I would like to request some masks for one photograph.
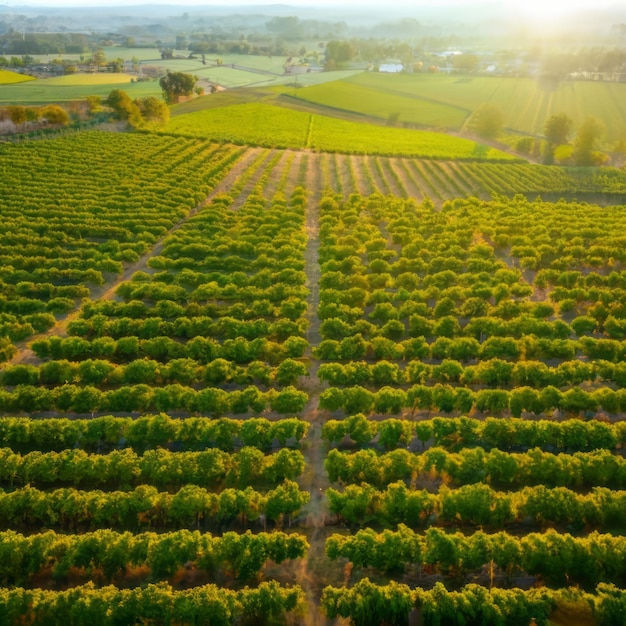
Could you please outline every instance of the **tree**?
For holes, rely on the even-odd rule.
[[[20,126],[26,123],[27,119],[27,110],[25,106],[9,106],[8,108],[9,116],[11,120],[16,126]]]
[[[165,102],[153,96],[134,100],[134,102],[138,109],[143,119],[148,122],[153,122],[161,124],[166,124],[169,120],[170,116],[170,112]]]
[[[567,143],[568,137],[573,127],[574,123],[572,119],[563,113],[551,116],[544,125],[544,134],[546,138],[546,142],[543,160],[544,164],[550,165],[554,163],[556,146]]]
[[[594,164],[594,152],[599,141],[606,132],[606,127],[599,119],[593,116],[587,116],[579,127],[574,143],[574,148],[573,157],[576,165],[580,165],[585,166]]]
[[[58,105],[51,104],[41,108],[41,117],[46,120],[50,124],[55,124],[63,126],[67,125],[69,122],[69,116],[66,110]]]
[[[93,53],[91,61],[94,66],[104,66],[106,63],[106,56],[102,49],[98,49]]]
[[[194,92],[194,88],[198,79],[193,75],[180,72],[170,72],[168,71],[166,75],[160,79],[159,83],[163,91],[165,101],[168,103],[176,103],[181,96],[189,96]]]
[[[128,120],[132,115],[138,115],[139,112],[136,105],[131,99],[125,91],[118,89],[114,89],[109,94],[105,102],[114,112],[116,116],[120,119]]]
[[[498,135],[502,128],[504,123],[504,115],[498,106],[490,104],[485,104],[478,109],[474,114],[472,118],[472,125],[475,132],[481,137],[489,139],[493,139]]]
[[[553,147],[566,143],[571,132],[574,126],[574,122],[569,116],[564,113],[559,113],[561,114],[552,115],[546,122],[544,126],[544,133],[547,143]]]

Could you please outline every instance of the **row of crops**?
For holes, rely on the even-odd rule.
[[[350,616],[355,624],[368,623],[365,617],[402,622],[415,606],[426,623],[544,623],[557,605],[569,604],[593,623],[622,623],[623,593],[605,583],[624,586],[624,573],[598,570],[620,553],[626,500],[621,477],[623,423],[611,421],[623,412],[618,371],[623,360],[622,241],[624,213],[617,207],[608,210],[588,204],[531,202],[521,197],[486,202],[471,198],[448,201],[437,211],[430,203],[389,197],[328,194],[320,201],[320,341],[313,352],[321,362],[316,373],[324,385],[319,404],[333,419],[325,421],[321,434],[330,446],[324,465],[331,486],[326,490],[329,511],[345,523],[348,530],[328,536],[325,547],[327,558],[351,565],[346,586],[326,588],[322,602],[329,616]],[[554,589],[541,598],[540,589],[515,589],[540,585]],[[586,591],[564,592],[573,584]]]
[[[228,201],[237,209],[252,192],[270,201],[275,197],[289,197],[299,185],[328,188],[344,195],[379,193],[441,202],[457,196],[524,193],[530,195],[544,193],[623,194],[624,178],[616,169],[600,173],[517,164],[469,163],[458,161],[423,161],[371,156],[299,153],[218,146],[202,140],[168,136],[142,135],[122,136],[99,133],[84,133],[54,140],[3,146],[0,152],[0,166],[5,228],[0,239],[0,310],[1,354],[5,360],[13,354],[9,340],[15,343],[51,328],[58,317],[74,309],[79,301],[141,259],[193,207],[203,200],[238,161],[245,163],[245,172],[228,183]],[[263,299],[253,283],[240,285],[250,298]],[[130,299],[141,300],[142,285],[126,286]],[[223,268],[236,272],[237,265],[227,264]]]
[[[208,176],[202,149],[215,150],[216,171],[202,189],[203,197],[227,180],[197,212],[188,213],[202,200],[194,196],[140,254],[149,254],[144,264],[120,257],[121,269],[137,269],[104,299],[85,299],[60,332],[34,338],[26,361],[4,365],[0,374],[0,609],[8,624],[48,624],[68,616],[78,623],[299,623],[304,613],[350,618],[354,624],[404,623],[413,610],[425,624],[542,624],[564,607],[598,624],[619,624],[624,605],[626,485],[624,412],[623,210],[579,203],[467,198],[435,203],[379,194],[364,196],[345,182],[352,162],[356,182],[367,168],[397,165],[394,160],[258,149],[216,148],[194,140],[132,135],[129,141],[190,145],[188,176]],[[100,195],[93,212],[104,221],[117,187],[84,174]],[[433,171],[462,164],[432,162],[423,171],[423,181],[434,181]],[[173,194],[199,193],[186,179],[170,183]],[[246,165],[243,173],[224,178],[238,158]],[[94,141],[102,136],[89,133],[58,141]],[[39,181],[37,171],[22,163],[23,178]],[[142,211],[140,204],[124,213],[129,224]],[[137,188],[124,188],[130,205],[141,191]],[[111,225],[122,221],[113,205]],[[9,148],[35,151],[34,143]]]
[[[0,187],[3,227],[0,237],[0,335],[15,342],[53,327],[56,317],[74,309],[77,303],[113,277],[121,274],[126,264],[137,262],[171,228],[205,197],[243,153],[243,149],[195,140],[183,140],[136,135],[126,136],[94,132],[68,136],[54,141],[41,141],[0,147]],[[3,356],[11,356],[10,345],[3,338]]]
[[[199,210],[189,213],[220,181],[216,178],[204,190],[193,177],[207,177],[207,161],[193,155],[183,159],[190,177],[163,183],[169,190],[184,189],[194,197],[158,235],[159,250],[107,299],[85,299],[60,334],[49,334],[32,341],[32,358],[3,368],[4,413],[44,411],[91,414],[92,418],[5,419],[0,465],[0,549],[7,565],[1,575],[0,613],[10,622],[50,623],[63,615],[79,615],[75,623],[132,623],[157,617],[166,624],[174,615],[188,623],[267,622],[285,615],[301,615],[306,607],[304,590],[285,574],[307,554],[309,545],[303,528],[294,523],[311,496],[300,484],[306,463],[299,445],[310,425],[297,418],[275,419],[277,414],[301,413],[309,395],[295,386],[309,373],[302,354],[308,349],[304,261],[306,194],[292,185],[288,200],[284,199],[290,169],[299,165],[293,154],[213,146],[211,150],[234,155],[218,172],[223,177],[239,157],[249,168]],[[229,417],[174,419],[163,413],[134,419],[129,415],[154,410]],[[142,135],[140,142],[204,146],[204,142]],[[269,200],[254,191],[271,185],[275,192]],[[104,206],[99,211],[115,225],[117,217]],[[124,218],[132,222],[136,211],[130,206]],[[126,188],[123,193],[141,200],[136,190]],[[137,259],[128,257],[120,262],[131,268]],[[92,417],[96,412],[115,412],[116,416]],[[249,417],[267,411],[274,419]]]

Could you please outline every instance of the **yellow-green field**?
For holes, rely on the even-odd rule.
[[[101,72],[92,74],[71,74],[55,77],[43,79],[39,79],[38,84],[47,86],[56,85],[62,86],[101,85],[115,85],[129,83],[134,79],[131,75],[123,73],[114,73]]]
[[[32,76],[27,76],[14,72],[0,69],[0,84],[4,85],[9,84],[17,84],[35,80]]]
[[[84,100],[87,96],[94,95],[106,98],[111,90],[118,88],[127,92],[131,98],[138,98],[150,96],[161,97],[162,91],[157,81],[151,81],[131,83],[128,76],[124,74],[82,75],[75,74],[56,78],[40,79],[22,83],[4,86],[0,91],[0,104],[12,104],[16,103],[31,104],[40,104],[54,102],[65,102],[75,100]],[[100,76],[106,77],[106,82],[91,82],[92,77],[99,80]],[[116,82],[110,82],[113,75],[119,77]]]
[[[440,133],[415,130],[409,130],[359,123],[277,107],[262,103],[247,103],[205,110],[176,116],[164,130],[170,133],[203,137],[219,141],[274,147],[311,149],[352,154],[367,154],[417,156],[428,158],[479,160],[512,160],[514,157],[476,142]]]

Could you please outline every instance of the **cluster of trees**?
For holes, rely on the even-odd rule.
[[[373,623],[405,624],[409,614],[414,608],[419,609],[424,626],[461,623],[467,626],[504,626],[510,624],[528,625],[533,622],[539,626],[547,626],[550,622],[549,618],[555,608],[561,605],[575,608],[583,613],[592,608],[594,618],[599,626],[610,626],[621,622],[626,601],[626,593],[614,585],[602,583],[597,586],[595,595],[572,587],[554,590],[543,587],[525,591],[519,588],[509,589],[487,588],[480,585],[470,584],[457,591],[448,591],[440,581],[432,589],[410,588],[406,585],[393,582],[379,587],[366,578],[350,587],[326,587],[323,591],[321,604],[326,614],[331,619],[339,617],[349,618],[354,626],[367,626]]]
[[[122,589],[112,586],[97,588],[90,584],[58,592],[40,589],[14,588],[3,593],[0,599],[0,609],[6,617],[7,623],[16,623],[25,618],[32,623],[59,623],[71,620],[78,625],[85,626],[92,624],[111,626],[121,623],[138,623],[157,618],[166,623],[180,618],[190,623],[219,625],[224,626],[243,619],[257,620],[261,623],[267,623],[289,614],[304,615],[306,607],[305,594],[299,586],[282,587],[275,581],[261,583],[257,588],[244,588],[236,591],[213,585],[205,585],[186,590],[174,590],[170,585],[159,583],[133,589]]]
[[[614,450],[626,442],[626,422],[611,423],[595,420],[583,421],[578,419],[561,421],[487,417],[484,421],[466,417],[451,418],[437,417],[417,422],[393,418],[377,421],[369,420],[362,414],[357,414],[343,420],[327,420],[322,429],[322,437],[330,443],[338,442],[347,436],[361,446],[370,445],[374,439],[387,450],[409,445],[415,437],[422,445],[430,441],[436,446],[455,451],[468,447],[479,446],[489,450],[493,448],[506,451],[515,450],[524,451],[533,448],[547,449],[564,452],[585,452],[603,449]]]
[[[7,448],[0,448],[0,483],[11,486],[31,485],[35,486],[68,485],[85,489],[102,487],[118,489],[148,484],[160,489],[175,488],[188,484],[210,488],[258,486],[276,483],[286,479],[296,479],[304,470],[304,459],[300,451],[285,448],[273,454],[266,455],[256,447],[245,447],[234,454],[215,449],[196,452],[173,452],[164,449],[148,450],[140,455],[129,449],[93,455],[80,450],[68,450],[44,453],[37,451],[22,455]]]
[[[109,530],[100,530],[80,535],[58,534],[52,531],[26,536],[14,531],[0,532],[0,580],[4,586],[25,585],[45,567],[52,566],[52,577],[57,581],[66,581],[70,568],[84,568],[89,571],[100,569],[109,583],[114,577],[125,574],[130,568],[146,566],[150,569],[150,578],[161,579],[170,577],[184,566],[204,570],[212,574],[223,572],[243,581],[255,578],[268,559],[278,563],[304,556],[309,546],[302,535],[279,532],[253,534],[249,531],[242,534],[227,532],[218,537],[196,531],[181,530],[163,534],[149,533],[133,534],[128,532],[120,533]]]
[[[392,526],[401,523],[414,527],[451,524],[469,526],[481,526],[494,529],[506,527],[512,524],[531,523],[537,526],[572,526],[581,529],[586,526],[609,529],[620,524],[626,511],[626,492],[599,487],[584,495],[564,487],[550,488],[542,486],[527,487],[515,492],[498,491],[485,484],[465,485],[453,490],[443,485],[436,494],[423,490],[411,490],[404,482],[400,481],[389,485],[381,491],[366,483],[348,485],[341,492],[332,488],[326,489],[330,511],[350,524],[361,525],[380,523]]]
[[[579,166],[602,165],[608,161],[607,155],[597,150],[606,134],[606,128],[603,122],[594,116],[586,116],[577,128],[572,150],[558,160],[563,163],[572,163]],[[552,165],[555,161],[555,151],[561,146],[568,143],[569,138],[575,127],[574,120],[565,113],[553,114],[546,120],[543,130],[545,141],[543,148],[543,164]],[[485,104],[478,108],[472,116],[469,126],[477,135],[485,139],[496,139],[502,132],[505,121],[505,115],[497,105]],[[526,137],[519,140],[515,146],[523,152],[529,153],[534,150],[536,139],[531,137]]]
[[[577,165],[586,166],[603,164],[607,159],[606,155],[597,152],[598,147],[606,132],[606,127],[599,119],[593,116],[587,116],[581,123],[577,130],[571,155],[571,160]],[[563,113],[553,115],[547,119],[544,128],[544,134],[546,141],[544,156],[544,163],[550,164],[554,162],[556,147],[567,144],[574,127],[574,119]]]
[[[18,129],[23,130],[27,124],[42,124],[61,127],[69,125],[70,117],[68,111],[64,108],[55,104],[48,104],[50,105],[37,106],[11,105],[0,111],[0,119],[8,118]]]
[[[198,486],[188,485],[173,493],[158,491],[154,486],[140,486],[130,491],[116,491],[106,492],[98,490],[81,491],[71,488],[43,491],[28,486],[9,492],[0,492],[0,509],[4,528],[53,528],[76,532],[80,530],[107,528],[127,530],[196,528],[205,529],[210,526],[222,529],[238,520],[245,524],[262,518],[274,522],[296,515],[309,499],[309,492],[301,491],[295,482],[288,480],[263,494],[249,487],[242,490],[228,488],[218,494]]]
[[[250,418],[243,420],[228,418],[211,419],[206,417],[173,418],[165,414],[142,416],[138,418],[105,416],[85,419],[51,418],[44,420],[10,417],[0,418],[0,445],[25,453],[34,451],[47,452],[78,449],[93,453],[127,447],[138,453],[154,448],[165,448],[175,445],[177,450],[203,450],[210,447],[230,452],[240,446],[252,446],[262,450],[269,450],[275,440],[282,446],[292,443],[297,444],[308,431],[308,423],[295,417],[273,421],[263,418]]]
[[[468,484],[483,483],[502,488],[513,488],[540,484],[552,487],[562,486],[574,488],[586,488],[597,486],[622,489],[626,487],[626,464],[623,458],[607,450],[599,450],[589,453],[578,452],[571,455],[549,453],[536,448],[524,453],[508,453],[496,449],[486,452],[481,448],[465,448],[455,453],[434,447],[416,455],[401,448],[381,455],[370,449],[351,454],[330,450],[324,463],[330,482],[356,483],[363,481],[378,488],[399,480],[410,481],[414,484],[426,477],[435,477],[457,486]]]
[[[69,54],[80,54],[88,52],[94,40],[88,35],[83,33],[44,33],[20,32],[12,30],[0,36],[0,47],[7,54],[27,56],[34,55],[45,55],[62,53]]]
[[[626,549],[625,538],[596,532],[581,538],[551,530],[545,533],[532,533],[519,537],[503,532],[489,534],[478,531],[469,536],[459,532],[451,533],[435,528],[430,528],[419,534],[400,524],[397,531],[385,530],[379,533],[371,529],[363,529],[352,535],[332,535],[326,540],[325,553],[331,559],[346,558],[357,567],[373,567],[391,573],[401,572],[408,563],[445,575],[464,576],[487,565],[494,565],[510,579],[515,575],[522,573],[538,577],[551,586],[581,584],[592,588],[601,582],[619,583],[625,579],[626,571],[622,555]]]
[[[119,89],[115,89],[110,92],[104,103],[111,108],[115,116],[119,119],[128,121],[129,125],[135,128],[142,128],[148,125],[164,125],[169,121],[170,113],[167,104],[155,97],[151,96],[132,100],[127,93]]]

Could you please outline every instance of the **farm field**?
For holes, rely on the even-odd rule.
[[[412,75],[384,75],[379,73],[365,72],[339,82],[298,90],[296,97],[312,102],[356,111],[385,119],[398,115],[397,121],[428,125],[431,119],[448,128],[459,129],[477,108],[486,103],[497,105],[505,114],[505,127],[513,131],[541,135],[546,119],[553,114],[566,113],[578,124],[588,115],[595,115],[605,123],[610,137],[622,132],[626,113],[626,86],[619,83],[583,81],[562,81],[554,90],[530,78],[465,77],[426,74]]]
[[[179,115],[169,122],[164,131],[175,134],[199,136],[212,140],[287,148],[309,148],[321,151],[352,153],[373,153],[385,155],[417,156],[425,158],[449,158],[473,160],[515,161],[516,157],[473,141],[438,133],[357,124],[353,122],[276,107],[262,103],[249,103]]]
[[[626,176],[617,170],[558,168],[521,163],[354,154],[214,143],[197,136],[88,132],[0,147],[0,211],[5,227],[0,238],[2,315],[16,352],[5,342],[0,378],[0,610],[8,624],[59,622],[70,611],[86,623],[166,623],[175,615],[197,624],[263,623],[332,626],[405,623],[411,611],[422,624],[565,624],[570,613],[587,626],[619,625],[626,596],[624,521],[626,513],[625,343]],[[305,142],[326,127],[307,114],[293,132]]]
[[[127,83],[131,83],[133,79],[131,75],[123,73],[96,73],[90,74],[67,75],[43,79],[39,79],[41,86],[41,81],[47,86],[107,85],[107,86]]]
[[[375,87],[355,84],[348,79],[297,90],[292,96],[309,102],[343,110],[347,110],[379,118],[437,128],[460,129],[471,111],[467,109],[421,98],[417,95],[394,94],[391,90],[392,85],[381,82]]]
[[[131,98],[141,98],[150,96],[161,97],[162,93],[158,81],[146,81],[131,83],[127,75],[104,75],[76,74],[69,77],[65,77],[38,79],[11,85],[4,85],[0,93],[0,103],[5,105],[18,103],[31,104],[84,100],[91,95],[98,95],[105,100],[111,91],[117,88],[125,90]],[[116,82],[110,82],[111,76],[116,77]]]
[[[124,262],[137,262],[166,233],[208,194],[244,150],[230,146],[219,146],[200,141],[137,135],[127,136],[96,132],[84,132],[55,140],[1,146],[0,158],[3,231],[0,237],[0,254],[2,258],[1,325],[3,340],[19,341],[36,332],[41,332],[55,325],[55,316],[61,316],[72,310],[80,299],[96,293],[124,271]],[[193,187],[176,188],[181,180],[194,180]],[[84,153],[89,154],[89,163],[85,164]]]
[[[0,84],[4,85],[17,84],[28,82],[35,79],[33,77],[27,76],[14,72],[6,70],[0,70]]]

